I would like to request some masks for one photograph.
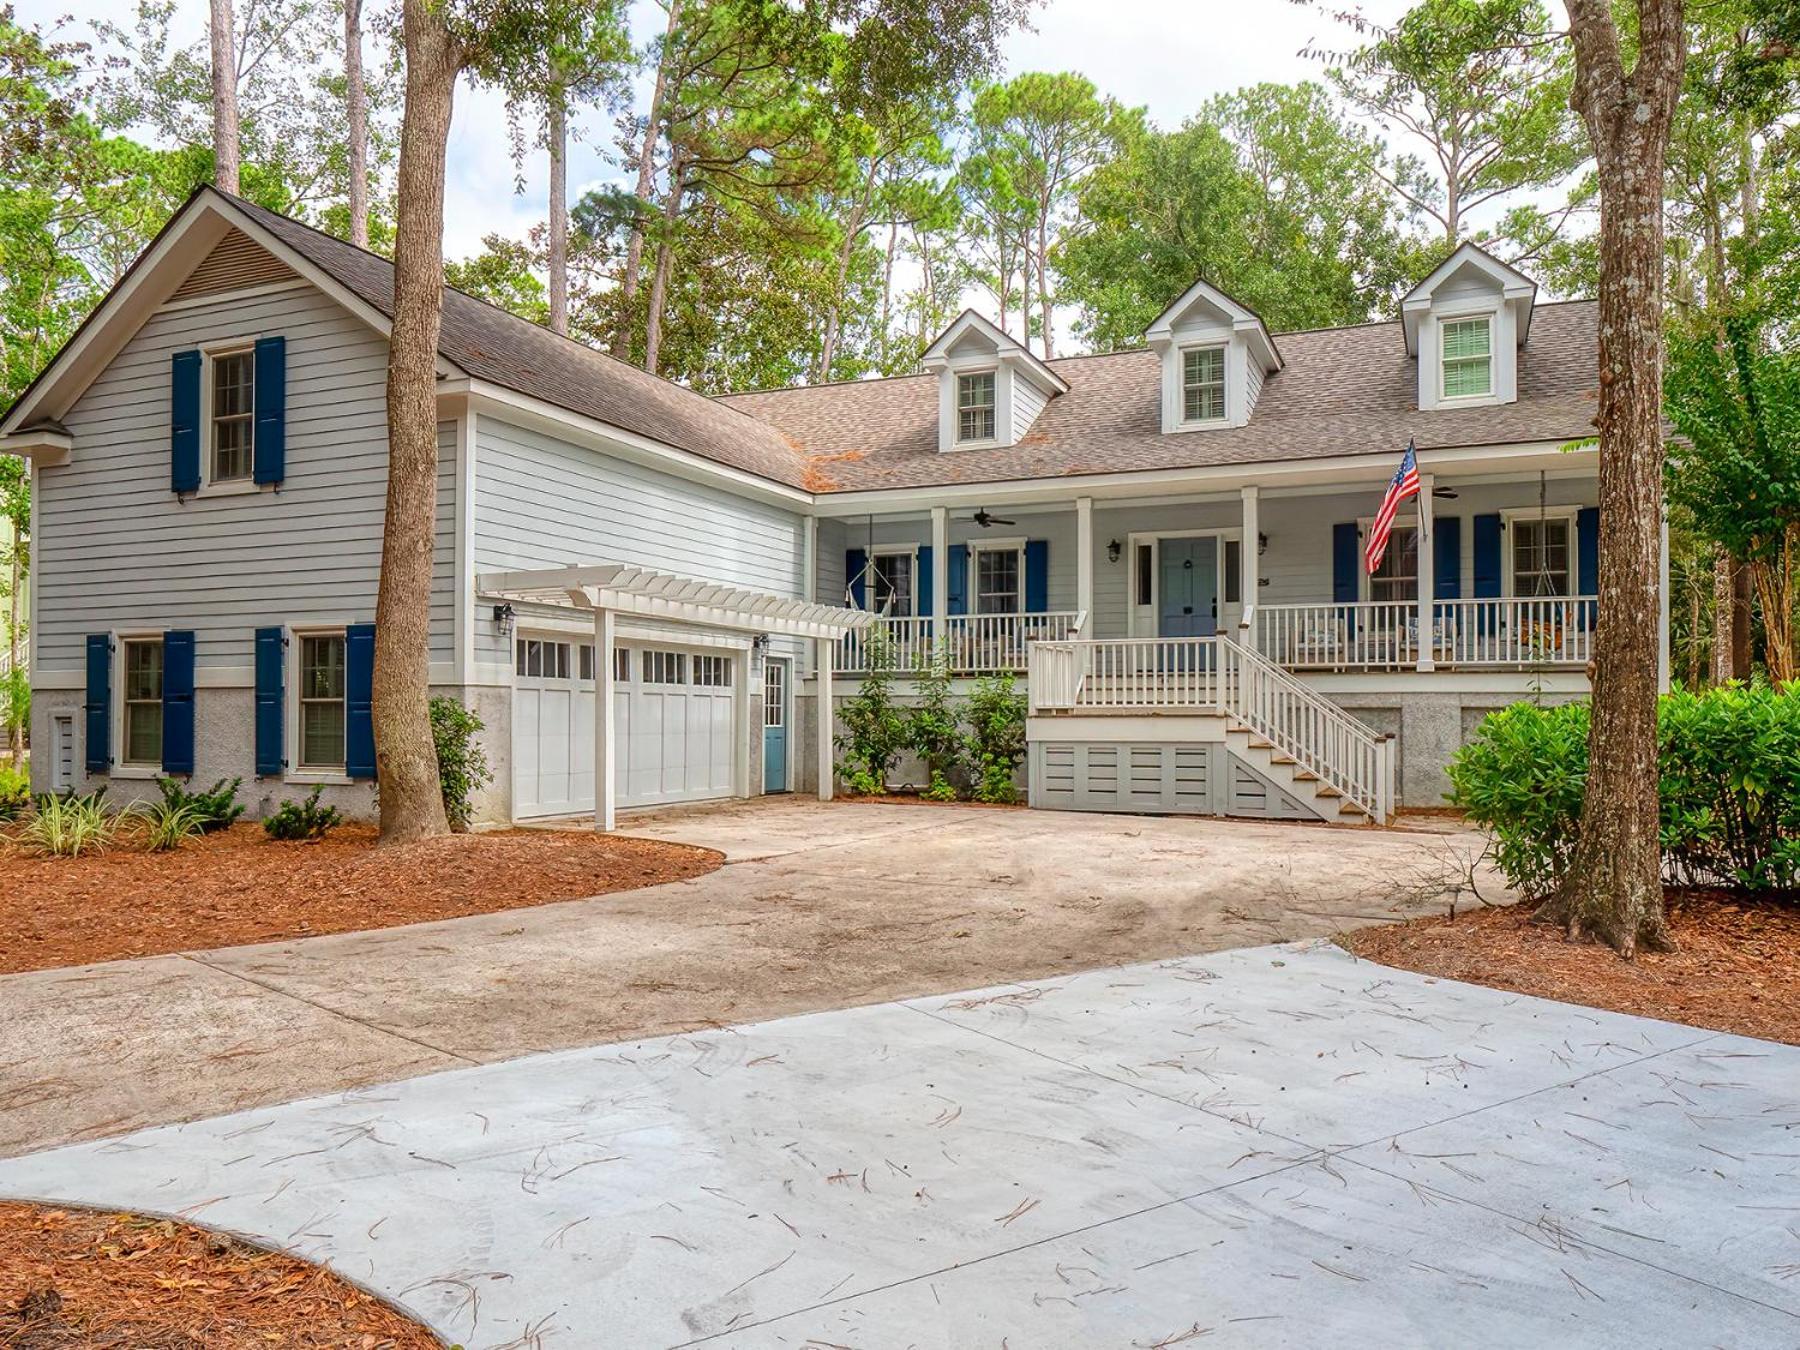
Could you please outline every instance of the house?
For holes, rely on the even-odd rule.
[[[963,314],[929,350],[920,375],[707,399],[447,289],[439,354],[440,464],[430,634],[433,686],[477,710],[496,777],[477,818],[504,821],[711,798],[831,788],[828,712],[861,670],[877,628],[904,662],[936,655],[959,680],[1007,669],[1026,678],[1031,702],[1029,788],[1034,805],[1363,819],[1442,800],[1445,762],[1485,711],[1524,697],[1583,694],[1596,599],[1595,314],[1592,303],[1539,303],[1529,280],[1466,244],[1405,298],[1399,321],[1283,335],[1206,281],[1175,300],[1134,351],[1042,361],[979,315]],[[201,189],[0,423],[0,448],[29,457],[34,480],[32,677],[36,786],[143,794],[157,775],[242,776],[258,810],[316,785],[352,814],[371,811],[374,758],[369,695],[385,486],[385,366],[392,283],[390,263],[248,202]],[[1423,492],[1402,511],[1380,567],[1361,565],[1369,521],[1409,439],[1417,446]]]

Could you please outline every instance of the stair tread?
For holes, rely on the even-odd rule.
[[[1318,775],[1308,770],[1302,769],[1297,769],[1291,776],[1294,781],[1299,782],[1315,782],[1319,781]]]
[[[1322,785],[1314,790],[1314,795],[1318,797],[1341,797],[1342,793],[1337,789],[1328,785]]]

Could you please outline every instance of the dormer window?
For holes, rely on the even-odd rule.
[[[996,435],[995,373],[989,372],[959,375],[957,381],[958,442],[992,441]]]
[[[1183,354],[1183,421],[1189,423],[1218,421],[1226,418],[1226,350],[1223,345],[1186,349]]]
[[[1492,324],[1491,317],[1483,317],[1447,320],[1442,323],[1442,396],[1445,400],[1489,396],[1493,391]]]

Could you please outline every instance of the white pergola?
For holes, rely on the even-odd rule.
[[[594,615],[596,698],[595,718],[595,828],[610,832],[616,825],[614,659],[617,619],[622,615],[716,630],[810,639],[815,643],[818,721],[818,797],[827,801],[833,796],[833,644],[847,632],[871,624],[874,614],[678,576],[632,565],[610,563],[478,574],[477,589],[483,597],[588,610]],[[736,662],[734,695],[740,709],[748,708],[748,661]]]

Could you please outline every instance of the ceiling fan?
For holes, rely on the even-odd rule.
[[[985,529],[991,526],[1013,526],[1016,522],[1012,520],[999,518],[992,515],[983,508],[978,508],[973,515],[973,519],[976,524]]]

